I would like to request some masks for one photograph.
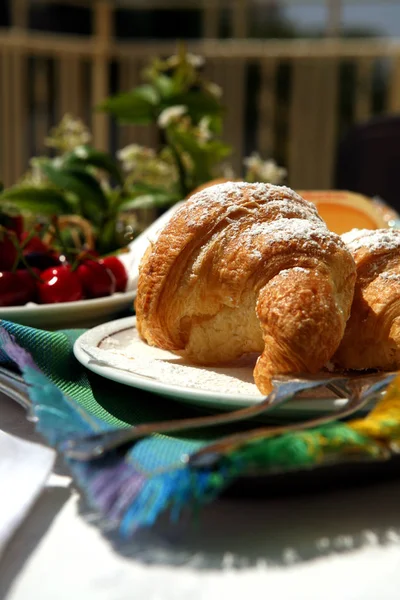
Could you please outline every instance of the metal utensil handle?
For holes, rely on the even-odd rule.
[[[285,383],[275,389],[261,402],[249,407],[221,414],[193,418],[154,422],[123,429],[114,429],[80,437],[72,438],[64,441],[59,448],[68,458],[84,461],[97,458],[109,451],[154,433],[168,433],[232,423],[259,416],[293,398],[300,392],[324,386],[331,380],[316,381],[298,381]]]
[[[391,383],[395,377],[394,373],[371,385],[368,389],[361,392],[357,390],[351,396],[348,403],[342,408],[326,415],[307,420],[303,422],[280,426],[270,427],[264,427],[228,436],[216,442],[210,444],[202,448],[193,454],[187,457],[187,462],[193,467],[202,468],[207,467],[211,467],[215,464],[226,454],[249,442],[263,439],[292,431],[298,431],[308,429],[329,423],[334,420],[346,418],[362,408]]]

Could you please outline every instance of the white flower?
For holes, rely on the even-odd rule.
[[[228,163],[224,163],[222,166],[222,177],[230,181],[231,181],[235,180],[236,176],[232,166]]]
[[[135,157],[141,152],[142,148],[143,147],[137,144],[131,144],[117,151],[117,156],[119,160],[124,161],[133,157]]]
[[[253,180],[259,180],[277,185],[282,183],[287,174],[287,169],[278,166],[275,160],[271,159],[264,161],[257,152],[253,152],[250,157],[246,157],[243,162],[251,175]]]
[[[250,170],[255,170],[259,169],[262,164],[262,160],[258,152],[254,152],[248,157],[244,158],[243,162],[246,167]]]
[[[84,146],[80,146],[75,149],[75,153],[79,158],[84,159],[88,158],[89,153],[88,152],[87,148]]]
[[[172,123],[178,121],[187,111],[187,107],[183,105],[177,105],[166,108],[160,114],[158,118],[158,125],[162,128],[166,128]]]
[[[203,66],[205,62],[205,60],[203,56],[192,54],[194,53],[187,53],[186,56],[186,61],[190,64],[195,68],[198,68]]]
[[[59,169],[63,167],[63,162],[64,162],[62,157],[58,156],[59,157],[55,157],[53,161],[53,166],[57,169]],[[34,168],[38,167],[37,166],[33,161]]]
[[[186,53],[184,56],[187,63],[189,63],[192,67],[196,68],[200,68],[204,65],[205,61],[203,57],[192,53]],[[173,55],[168,58],[166,62],[170,67],[174,67],[178,65],[182,61],[182,57],[179,55]]]
[[[149,148],[136,144],[131,144],[117,151],[117,158],[122,162],[124,170],[128,171],[133,170],[137,166],[139,161],[148,160],[155,158],[155,152],[153,149]]]
[[[174,169],[173,170],[173,165],[171,165],[161,160],[158,160],[153,166],[153,168],[156,174],[161,177],[171,175]]]
[[[60,123],[50,131],[50,136],[45,140],[45,144],[49,147],[56,148],[63,151],[72,151],[78,146],[86,144],[91,141],[91,135],[85,124],[81,120],[73,118],[70,114],[65,114]]]
[[[48,180],[41,169],[40,161],[38,161],[34,158],[30,160],[30,166],[31,168],[23,180],[26,183],[35,187],[39,187],[47,183]],[[53,160],[56,162],[57,158]]]
[[[274,160],[269,160],[264,162],[261,171],[261,180],[277,185],[281,184],[285,178],[287,174],[287,170],[283,167],[279,167]]]
[[[221,98],[223,93],[222,87],[213,82],[209,82],[206,87],[207,87],[208,92],[216,98]]]
[[[212,133],[210,129],[210,118],[209,116],[205,116],[199,121],[198,128],[198,137],[201,141],[205,142],[209,140],[212,136]]]

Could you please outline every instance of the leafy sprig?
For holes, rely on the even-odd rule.
[[[102,253],[109,253],[125,243],[118,233],[118,226],[130,215],[149,210],[156,216],[170,206],[190,195],[193,190],[216,178],[238,178],[226,161],[233,149],[220,139],[225,111],[221,98],[222,90],[202,74],[204,61],[201,57],[188,53],[182,45],[177,54],[166,59],[154,59],[143,72],[143,83],[131,91],[107,98],[98,108],[116,118],[119,122],[154,127],[158,130],[159,145],[155,148],[146,148],[134,143],[118,151],[116,158],[93,147],[91,133],[83,122],[67,114],[44,141],[54,155],[31,158],[29,170],[18,183],[7,189],[0,188],[0,212],[13,214],[17,211],[51,220],[53,216],[77,215],[90,223],[96,238],[96,249]],[[254,152],[245,162],[244,178],[248,181],[267,181],[281,183],[287,173],[273,161],[264,161]]]

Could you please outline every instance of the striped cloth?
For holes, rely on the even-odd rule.
[[[358,454],[380,459],[383,451],[382,426],[388,442],[400,439],[400,415],[399,396],[396,386],[394,396],[378,415],[356,421],[354,427],[350,423],[333,422],[318,429],[288,433],[240,448],[212,467],[195,469],[182,459],[213,440],[233,431],[228,426],[193,432],[192,437],[153,435],[95,460],[84,462],[66,459],[72,474],[90,506],[98,516],[98,523],[117,530],[124,537],[130,536],[138,527],[151,525],[162,511],[168,509],[176,519],[182,508],[199,506],[217,497],[233,480],[257,467],[267,472],[291,470],[331,462],[334,455],[341,459]],[[38,430],[53,447],[59,448],[63,441],[74,436],[153,421],[191,417],[198,415],[195,408],[110,381],[86,370],[73,356],[73,345],[83,330],[44,331],[0,320],[0,366],[19,370],[28,386]]]

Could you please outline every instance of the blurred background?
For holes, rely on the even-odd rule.
[[[30,157],[48,152],[43,143],[50,129],[67,113],[83,120],[91,130],[95,148],[115,152],[131,142],[157,148],[159,133],[152,127],[117,124],[112,117],[93,109],[107,97],[139,85],[143,68],[153,56],[166,57],[176,52],[177,40],[186,40],[188,50],[205,58],[204,72],[222,88],[225,113],[222,138],[233,147],[232,166],[239,170],[243,158],[256,150],[264,159],[273,158],[288,171],[288,184],[298,189],[352,188],[366,193],[393,196],[394,192],[364,181],[350,179],[357,168],[354,148],[363,141],[364,123],[379,128],[379,136],[397,133],[395,116],[400,107],[400,1],[388,0],[0,0],[0,177],[6,186],[12,185],[25,172]],[[381,151],[377,150],[366,157],[363,172],[379,171]],[[398,172],[397,136],[392,144],[384,141],[383,148],[391,147],[391,169]]]

